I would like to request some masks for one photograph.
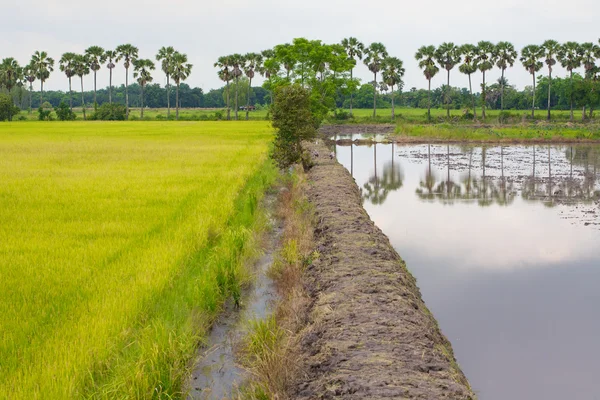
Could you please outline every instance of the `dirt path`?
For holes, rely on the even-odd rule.
[[[313,302],[309,310],[309,324],[301,340],[301,362],[306,375],[301,377],[295,388],[295,397],[301,399],[373,399],[390,398],[413,399],[470,399],[474,397],[466,379],[455,362],[450,344],[440,331],[435,320],[423,302],[415,281],[385,235],[373,223],[362,206],[358,188],[348,172],[335,160],[322,156],[315,159],[316,164],[309,173],[311,183],[307,193],[314,207],[318,223],[314,234],[320,256],[306,271],[308,291]],[[329,150],[320,145],[312,145],[321,155],[329,154]]]

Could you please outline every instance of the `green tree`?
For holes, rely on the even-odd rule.
[[[570,75],[570,120],[574,121],[574,111],[573,106],[574,102],[573,95],[573,70],[578,68],[581,66],[583,57],[583,51],[580,45],[576,42],[569,41],[563,44],[558,51],[557,57],[563,68],[567,69]]]
[[[255,74],[256,68],[260,66],[262,62],[262,55],[257,53],[247,53],[243,58],[243,70],[245,74],[249,80],[247,91],[246,108],[246,120],[250,119],[249,118],[250,94],[251,85]]]
[[[174,48],[170,46],[166,47],[163,46],[158,52],[156,56],[156,61],[161,61],[161,70],[165,73],[166,77],[167,101],[167,119],[170,115],[170,71],[174,56],[176,52]]]
[[[544,64],[539,60],[543,57],[544,53],[543,49],[539,46],[535,45],[529,45],[522,48],[520,60],[523,65],[528,72],[532,75],[533,87],[532,114],[531,114],[533,119],[535,116],[535,88],[536,82],[535,73],[540,71]]]
[[[214,67],[218,68],[218,75],[220,79],[226,83],[226,94],[227,98],[226,102],[227,112],[227,120],[230,120],[230,96],[229,83],[232,77],[231,69],[232,67],[232,63],[231,56],[221,56],[214,65]]]
[[[85,55],[89,62],[89,68],[93,71],[94,77],[94,109],[97,110],[97,72],[101,67],[102,63],[106,62],[106,52],[102,47],[98,46],[91,46],[85,50]]]
[[[440,66],[447,71],[447,83],[444,96],[447,109],[447,117],[450,117],[450,78],[450,72],[455,66],[461,62],[461,55],[460,48],[451,42],[445,42],[439,46],[435,53],[435,58]]]
[[[269,91],[270,104],[273,104],[273,78],[277,76],[281,68],[281,65],[279,61],[276,57],[274,50],[269,49],[262,52],[263,61],[258,67],[257,69],[262,76],[267,80],[263,86]]]
[[[180,98],[179,100],[180,83],[188,78],[191,73],[192,65],[193,64],[187,63],[188,59],[186,54],[176,52],[173,57],[170,74],[174,81],[176,85],[176,120],[180,119],[179,118]]]
[[[295,53],[292,45],[288,43],[284,44],[274,46],[275,57],[280,61],[286,71],[286,80],[290,81],[290,73],[294,68],[297,61],[295,57]]]
[[[138,58],[138,48],[130,44],[125,44],[117,46],[116,51],[117,55],[116,62],[123,60],[126,72],[125,81],[125,91],[126,119],[130,118],[129,117],[129,109],[128,86],[128,74],[129,68],[134,60]]]
[[[541,47],[543,48],[545,62],[548,68],[548,77],[549,81],[548,88],[547,116],[547,120],[550,121],[551,117],[551,97],[552,75],[552,70],[557,61],[556,61],[555,57],[560,50],[561,46],[557,41],[553,40],[546,40]]]
[[[60,71],[64,73],[68,79],[69,85],[69,107],[72,112],[73,107],[72,94],[72,77],[75,76],[74,65],[77,54],[70,52],[65,52],[61,57],[59,61],[59,67]]]
[[[459,67],[459,71],[464,74],[468,75],[469,85],[469,91],[472,102],[472,106],[475,120],[477,117],[475,99],[473,95],[471,79],[471,75],[476,72],[478,68],[475,62],[476,52],[476,46],[469,44],[465,44],[460,47],[460,52],[463,57],[463,63]]]
[[[151,83],[153,80],[151,73],[151,71],[155,70],[155,64],[151,60],[147,59],[137,59],[133,61],[134,71],[133,75],[136,79],[141,88],[140,102],[141,108],[141,112],[140,116],[143,120],[144,114],[144,90],[147,83]]]
[[[351,59],[353,67],[356,65],[357,59],[362,60],[365,49],[364,44],[357,39],[353,37],[344,38],[341,43],[344,48],[349,59]],[[354,90],[350,90],[350,105],[349,110],[351,116],[353,113],[353,98]],[[353,68],[350,68],[350,79],[353,80]]]
[[[475,63],[482,74],[483,79],[482,82],[482,91],[481,95],[482,101],[482,119],[486,119],[486,83],[485,76],[486,72],[492,69],[494,65],[495,61],[494,56],[495,52],[495,48],[494,44],[488,41],[481,41],[477,43],[476,52]]]
[[[86,106],[85,102],[84,93],[83,77],[91,72],[89,67],[90,63],[85,55],[77,55],[74,61],[73,66],[74,73],[80,78],[81,88],[81,100],[83,115],[83,119],[86,120]]]
[[[377,73],[381,70],[383,61],[388,55],[387,51],[384,45],[378,42],[373,42],[369,47],[365,49],[364,54],[365,54],[364,63],[368,68],[374,75],[373,85],[375,90],[373,101],[373,118],[377,117],[376,116],[376,93],[377,77]]]
[[[436,65],[435,60],[435,56],[436,50],[434,46],[431,45],[427,46],[423,46],[419,48],[415,55],[416,60],[419,61],[419,66],[423,71],[423,73],[428,81],[428,121],[431,121],[431,79],[439,72],[439,68]]]
[[[18,107],[15,107],[13,101],[12,97],[8,94],[0,93],[0,121],[6,121],[4,120],[12,121],[12,117],[17,114],[19,111]]]
[[[272,124],[276,131],[272,156],[281,169],[285,169],[292,165],[301,161],[306,161],[303,156],[302,142],[306,140],[310,140],[314,138],[316,134],[315,126],[311,112],[311,92],[298,84],[277,87],[275,94],[275,101],[272,108],[273,120]],[[304,162],[304,168],[309,166]]]
[[[36,51],[32,57],[31,64],[35,70],[35,76],[40,82],[41,87],[40,92],[40,104],[44,103],[43,102],[43,88],[44,82],[48,79],[50,75],[53,70],[54,63],[54,59],[48,56],[47,52],[43,51]]]
[[[53,109],[55,112],[58,120],[63,121],[68,121],[75,120],[76,117],[75,114],[69,107],[66,103],[61,101],[59,105]]]
[[[34,66],[30,63],[24,69],[24,76],[25,80],[29,83],[29,114],[33,113],[32,112],[32,101],[33,83],[36,79]]]
[[[118,57],[118,53],[116,51],[112,50],[107,50],[105,54],[105,58],[108,62],[106,66],[109,71],[109,103],[112,103],[112,71],[115,67],[115,63]]]
[[[17,61],[14,58],[10,57],[2,60],[0,64],[0,86],[4,86],[10,95],[12,90],[17,84],[23,72]]]
[[[230,59],[232,64],[232,68],[231,72],[236,84],[235,87],[234,105],[235,107],[234,112],[235,120],[238,120],[238,113],[239,109],[238,100],[239,99],[238,94],[238,82],[243,73],[241,67],[244,61],[242,55],[237,53],[230,56]]]
[[[518,56],[518,54],[514,47],[512,43],[504,41],[500,41],[495,48],[495,53],[496,63],[497,67],[501,69],[501,111],[505,110],[504,109],[504,93],[506,80],[505,79],[505,72],[508,67],[513,67],[514,63]]]
[[[582,51],[583,52],[582,61],[584,67],[585,73],[585,77],[586,81],[590,81],[592,78],[596,69],[596,59],[600,57],[600,46],[597,45],[591,42],[586,42],[581,45]],[[585,119],[586,110],[584,105],[582,109],[582,119]],[[589,82],[582,86],[590,88],[594,85]]]
[[[391,115],[393,120],[395,120],[395,105],[394,86],[398,87],[400,91],[403,86],[403,78],[405,71],[402,60],[395,57],[388,57],[383,60],[382,71],[383,81],[391,87],[392,111]]]

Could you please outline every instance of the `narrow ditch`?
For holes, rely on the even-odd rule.
[[[200,350],[193,370],[188,383],[188,399],[200,399],[205,400],[231,398],[236,394],[238,388],[247,378],[247,373],[239,364],[236,359],[236,347],[247,332],[248,322],[252,320],[264,320],[272,311],[272,307],[277,296],[273,281],[267,276],[267,272],[274,260],[283,230],[281,222],[274,217],[276,204],[276,194],[268,194],[264,200],[265,207],[272,225],[271,229],[266,232],[263,238],[263,254],[254,264],[253,272],[254,276],[252,285],[242,292],[241,309],[236,309],[232,301],[228,301],[221,316],[213,326],[204,346]]]

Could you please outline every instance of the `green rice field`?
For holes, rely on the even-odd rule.
[[[257,204],[278,173],[267,159],[272,130],[266,121],[227,123],[211,122],[134,122],[0,123],[0,398],[21,399],[124,398],[178,398],[197,346],[227,297],[236,296],[247,275],[242,260],[258,250],[254,233],[266,224]]]

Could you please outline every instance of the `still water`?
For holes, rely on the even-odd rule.
[[[385,232],[416,278],[424,299],[452,344],[458,361],[480,400],[553,399],[600,399],[600,146],[508,146],[406,145],[379,144],[367,146],[336,146],[337,158],[353,175],[363,194],[364,206],[376,224]]]

